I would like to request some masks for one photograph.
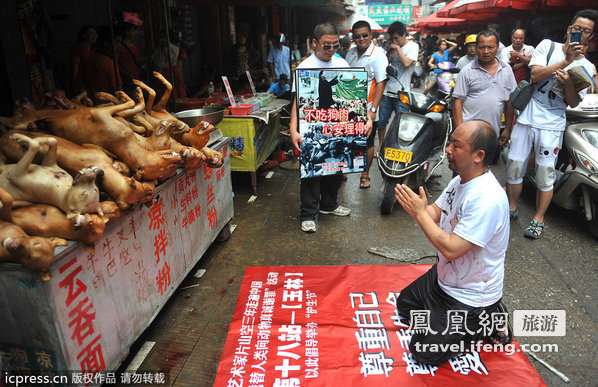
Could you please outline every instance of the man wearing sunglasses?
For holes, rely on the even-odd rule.
[[[511,133],[505,129],[500,140],[502,145],[511,137],[511,144],[507,164],[507,190],[511,218],[516,219],[518,215],[517,205],[522,189],[522,182],[530,156],[530,151],[534,149],[536,178],[538,190],[536,198],[536,213],[524,233],[525,237],[538,239],[544,230],[544,217],[553,196],[553,184],[555,180],[555,166],[566,126],[566,118],[565,111],[567,106],[576,107],[585,95],[588,89],[577,92],[570,75],[567,70],[574,67],[583,67],[589,74],[593,74],[593,66],[582,54],[582,47],[588,44],[595,32],[597,17],[595,11],[588,9],[577,12],[568,28],[565,43],[558,43],[545,39],[535,49],[529,64],[531,68],[531,79],[536,85],[532,98],[520,115]],[[579,33],[579,42],[570,38],[574,32]],[[555,89],[563,89],[564,98],[555,93]]]
[[[376,122],[378,107],[382,98],[387,79],[386,68],[388,65],[388,60],[383,49],[373,44],[372,39],[372,33],[370,25],[367,21],[357,21],[352,27],[352,35],[356,46],[350,49],[345,58],[351,67],[360,67],[365,68],[368,74],[367,117],[366,132],[368,133],[367,142],[367,160],[366,169],[362,174],[360,180],[360,188],[370,188],[369,170],[374,157],[374,140],[376,132]]]
[[[300,188],[300,196],[301,200],[300,215],[302,232],[311,233],[316,232],[316,221],[319,213],[340,216],[346,216],[350,215],[350,209],[339,205],[337,201],[338,192],[342,181],[342,174],[305,178],[301,179]],[[338,29],[332,23],[324,23],[316,26],[314,30],[312,45],[314,53],[302,62],[296,69],[331,68],[346,68],[350,66],[344,59],[333,55],[340,46]],[[297,113],[297,101],[294,97],[291,113],[290,129],[291,140],[296,150],[301,151],[300,147],[304,144],[298,130]],[[294,82],[292,92],[296,93],[296,87]]]

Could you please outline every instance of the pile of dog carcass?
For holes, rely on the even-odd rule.
[[[13,117],[1,118],[2,132],[0,140],[0,261],[18,262],[48,278],[48,268],[54,256],[54,247],[67,244],[66,239],[92,244],[102,237],[106,224],[134,204],[152,202],[156,184],[174,175],[180,166],[192,172],[204,164],[216,169],[222,165],[222,154],[206,146],[214,126],[203,122],[192,128],[170,114],[165,109],[172,87],[158,72],[153,74],[166,86],[166,92],[154,106],[155,91],[140,81],[136,81],[135,101],[122,91],[115,94],[97,93],[94,98],[102,103],[94,106],[84,93],[71,101],[64,98],[55,98],[55,109],[37,109],[23,103],[17,103]],[[143,91],[148,95],[146,103]]]

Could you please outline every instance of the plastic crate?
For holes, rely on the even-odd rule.
[[[254,104],[239,104],[235,107],[231,106],[228,109],[230,110],[230,114],[233,115],[246,115],[250,114],[253,110],[254,106]]]

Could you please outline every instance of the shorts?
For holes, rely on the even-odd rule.
[[[535,159],[536,184],[539,191],[548,191],[552,190],[555,179],[555,168],[559,151],[562,145],[564,131],[547,130],[535,128],[529,125],[517,123],[512,129],[511,140],[511,144],[508,156],[507,165],[507,183],[512,184],[521,184],[526,171],[527,163],[531,155],[531,150],[534,149]]]
[[[379,118],[377,123],[377,127],[384,129],[387,127],[388,123],[393,111],[395,112],[395,114],[400,112],[409,111],[409,106],[404,104],[396,97],[391,97],[384,94],[379,105]]]
[[[366,149],[369,148],[374,147],[374,142],[378,126],[378,122],[376,121],[375,121],[371,124],[373,124],[371,133],[370,134],[367,138],[366,143]]]
[[[438,74],[433,71],[430,71],[428,79],[429,82],[436,82]]]

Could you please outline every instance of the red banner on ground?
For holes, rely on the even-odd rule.
[[[544,386],[544,382],[515,342],[503,352],[478,350],[461,354],[438,366],[424,366],[414,361],[408,349],[411,333],[406,319],[399,317],[395,305],[398,292],[429,269],[430,265],[401,265],[397,266],[259,267],[247,268],[217,374],[215,386],[370,386],[429,385],[458,386],[474,384]]]

